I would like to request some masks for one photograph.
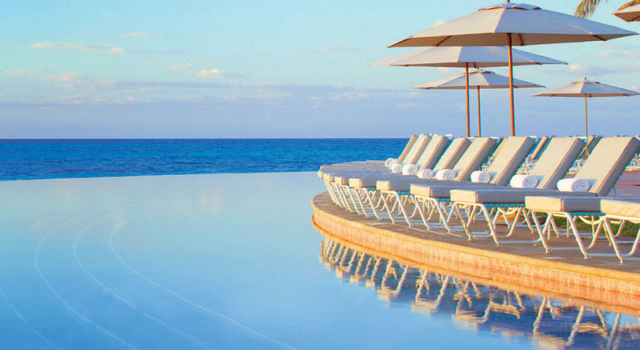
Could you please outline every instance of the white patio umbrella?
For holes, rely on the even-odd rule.
[[[627,22],[638,21],[640,21],[640,4],[632,6],[617,11],[613,13],[616,16],[622,19]]]
[[[469,68],[478,68],[499,67],[508,65],[508,48],[503,46],[494,46],[490,47],[478,46],[467,46],[465,47],[435,47],[422,49],[392,57],[386,57],[382,60],[369,64],[372,65],[414,67],[436,67],[465,68],[465,73],[462,77],[468,77]],[[513,65],[567,64],[564,62],[547,57],[530,53],[520,50],[513,50]],[[469,86],[465,86],[466,92],[467,130],[467,137],[470,137],[470,113]]]
[[[421,89],[425,90],[436,89],[464,89],[468,87],[475,88],[477,92],[478,120],[478,136],[481,136],[481,110],[480,89],[505,89],[510,87],[509,77],[503,76],[490,71],[477,70],[471,72],[447,78],[414,87],[412,89]],[[514,88],[543,88],[544,86],[518,79],[514,79]]]
[[[572,16],[542,9],[536,6],[525,4],[508,3],[485,7],[469,15],[434,27],[414,35],[394,44],[388,47],[443,46],[508,46],[509,59],[511,110],[511,133],[515,136],[515,116],[513,86],[513,63],[512,46],[518,46],[589,41],[602,41],[637,34],[627,30]]]
[[[632,96],[639,95],[639,93],[589,80],[585,79],[578,82],[573,82],[569,84],[536,94],[532,95],[536,97],[542,96],[551,97],[584,97],[585,115],[585,136],[588,136],[588,124],[587,99],[595,97],[609,97]]]

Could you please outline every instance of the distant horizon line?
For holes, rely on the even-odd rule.
[[[74,137],[64,138],[0,138],[0,141],[31,140],[329,140],[336,139],[334,140],[357,139],[403,139],[411,137],[409,136],[405,137],[236,137],[231,137],[227,138],[223,137],[213,138],[192,138],[186,137],[182,138],[178,137],[169,137],[163,138],[153,137],[145,138],[147,137],[125,138],[107,137],[85,138],[78,138]]]

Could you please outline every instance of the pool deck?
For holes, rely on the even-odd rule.
[[[454,229],[452,234],[434,227],[429,231],[423,227],[411,228],[404,224],[392,224],[389,220],[379,221],[374,218],[367,218],[346,211],[333,204],[327,194],[323,193],[313,198],[314,223],[317,227],[341,239],[366,248],[393,255],[418,264],[442,268],[496,283],[523,287],[614,306],[640,311],[640,260],[626,260],[622,266],[616,257],[598,257],[586,260],[578,250],[555,250],[546,254],[542,246],[529,243],[513,243],[496,246],[492,240],[482,238],[469,241],[463,233]],[[624,173],[618,184],[618,196],[625,198],[640,198],[640,172]],[[552,247],[576,247],[575,240],[571,238],[559,238],[551,240]],[[507,240],[531,240],[535,238],[526,228],[517,231],[514,237]],[[606,242],[599,242],[592,252],[612,253],[611,249]],[[629,249],[623,244],[623,250]]]

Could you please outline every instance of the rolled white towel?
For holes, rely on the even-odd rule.
[[[590,181],[583,179],[575,179],[563,179],[557,182],[557,186],[558,190],[568,192],[587,192],[590,188]]]
[[[386,167],[390,168],[390,166],[397,160],[393,158],[389,158],[384,162],[386,163],[384,163]]]
[[[456,174],[454,170],[448,169],[442,169],[437,171],[435,175],[435,179],[440,180],[448,180],[450,181],[455,180]]]
[[[416,175],[418,178],[425,179],[433,179],[435,175],[435,173],[433,170],[429,169],[421,169],[423,170],[419,170]]]
[[[402,164],[396,163],[394,162],[390,167],[391,171],[396,174],[397,174],[401,173],[402,169]]]
[[[320,170],[320,172],[319,170],[317,174],[318,176],[318,177],[322,179],[324,176],[324,171]]]
[[[475,183],[489,183],[491,180],[491,176],[489,173],[481,171],[473,171],[471,175],[471,181]]]
[[[418,168],[416,165],[412,164],[405,164],[402,168],[402,174],[405,175],[414,175],[418,172]]]
[[[510,182],[510,186],[515,188],[519,188],[532,189],[536,187],[538,183],[538,179],[536,176],[530,175],[515,175],[511,178]]]

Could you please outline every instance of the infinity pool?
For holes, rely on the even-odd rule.
[[[479,286],[460,292],[465,281],[440,275],[429,277],[431,283],[420,287],[421,271],[412,269],[401,278],[408,267],[379,259],[377,270],[358,270],[356,250],[345,246],[339,256],[339,244],[324,237],[312,227],[310,199],[324,190],[314,173],[276,173],[40,180],[0,182],[0,345],[2,349],[415,349],[533,349],[543,345],[530,329],[535,322],[543,297],[518,294],[525,311],[508,291],[491,300],[479,296],[494,287]],[[568,305],[550,299],[548,305],[570,310],[559,314],[544,306],[536,335],[557,328],[557,338],[564,339],[580,324],[597,325],[575,330],[574,343],[553,342],[556,348],[634,348],[638,318],[587,307]],[[455,302],[462,303],[468,319],[482,318],[493,303],[503,303],[505,309],[516,312],[489,322],[460,320]],[[444,293],[437,307],[416,307],[418,287],[423,294],[425,286],[431,290],[425,299]],[[553,317],[564,317],[566,321],[552,324]]]

